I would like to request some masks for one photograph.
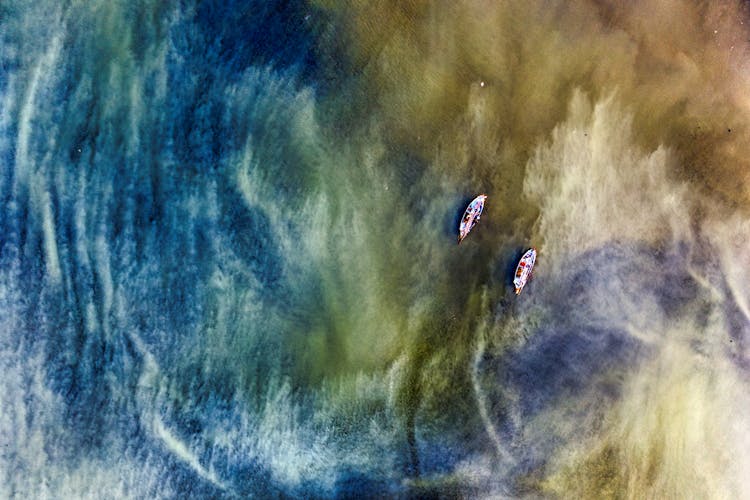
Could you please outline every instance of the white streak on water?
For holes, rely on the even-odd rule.
[[[107,243],[106,232],[106,227],[101,225],[95,242],[97,270],[103,295],[102,302],[102,312],[101,323],[106,334],[109,330],[109,314],[111,310],[113,299],[113,283],[110,262],[110,251]]]
[[[14,191],[14,196],[18,194],[18,184],[28,182],[30,165],[29,154],[29,140],[32,128],[31,123],[34,114],[36,93],[42,73],[42,61],[34,69],[30,79],[29,87],[26,92],[26,97],[20,111],[18,126],[18,133],[16,147],[16,160],[15,169],[16,183]]]
[[[393,362],[387,373],[388,389],[388,395],[387,404],[389,408],[395,408],[397,405],[397,401],[399,386],[403,381],[404,373],[408,360],[407,355],[402,355]]]
[[[198,475],[221,489],[226,489],[226,487],[213,471],[205,468],[191,448],[170,431],[158,413],[163,404],[160,404],[162,385],[165,381],[155,357],[149,352],[144,343],[134,332],[131,337],[136,348],[143,357],[144,365],[138,382],[141,417],[141,421],[145,428],[150,430],[153,436],[160,441],[172,455],[195,471]]]
[[[488,405],[487,399],[479,383],[479,366],[486,347],[486,340],[482,334],[477,343],[471,371],[472,382],[481,420],[487,433],[493,444],[498,458],[505,462],[512,458],[507,451],[490,417],[487,409]]]
[[[722,273],[732,294],[733,299],[743,314],[746,321],[750,325],[750,252],[748,248],[748,237],[750,233],[750,221],[738,215],[732,215],[731,217],[718,219],[712,226],[709,233],[717,251],[721,256]]]
[[[498,459],[506,465],[512,461],[512,458],[504,445],[488,412],[489,402],[484,391],[481,386],[479,368],[486,349],[486,339],[488,334],[486,322],[483,322],[476,331],[477,343],[474,353],[471,369],[471,378],[478,409],[482,423],[487,434],[492,442],[496,452]]]
[[[56,35],[51,40],[46,51],[32,72],[31,81],[26,93],[26,97],[21,109],[19,119],[15,170],[17,179],[13,195],[17,195],[21,184],[30,189],[31,203],[41,220],[43,231],[46,269],[53,283],[58,283],[61,277],[60,262],[55,233],[55,222],[50,199],[48,182],[45,173],[31,156],[29,152],[32,132],[34,128],[34,119],[40,85],[50,84],[50,80],[54,80],[56,74],[54,70],[61,52],[61,35]]]
[[[176,458],[183,462],[193,469],[199,476],[205,479],[221,489],[225,489],[224,485],[216,476],[213,472],[203,467],[197,457],[190,448],[173,434],[164,424],[158,415],[154,415],[152,423],[152,427],[154,434]]]
[[[6,84],[7,88],[6,94],[0,94],[0,154],[4,156],[11,150],[12,138],[9,130],[13,120],[13,110],[15,89],[16,83],[15,75],[10,75]],[[11,189],[11,186],[7,186],[5,175],[0,175],[0,196],[4,197],[8,195],[5,189]],[[5,214],[1,217],[7,217],[5,207],[3,207],[2,213]],[[4,50],[5,46],[0,45],[0,50]]]
[[[59,283],[61,275],[59,256],[55,233],[55,227],[54,216],[48,191],[40,179],[34,186],[33,192],[38,190],[42,192],[39,194],[42,214],[46,266],[53,283]]]

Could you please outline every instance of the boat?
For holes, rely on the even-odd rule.
[[[537,253],[535,248],[532,247],[524,253],[519,262],[516,270],[513,282],[516,295],[520,294],[522,290],[527,283],[531,276],[533,267],[535,263]]]
[[[461,242],[468,234],[480,219],[484,206],[485,201],[487,197],[485,194],[480,194],[470,202],[466,209],[459,225],[458,243],[460,244]]]

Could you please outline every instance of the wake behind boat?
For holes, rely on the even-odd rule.
[[[471,201],[467,207],[459,225],[458,244],[465,238],[479,220],[483,211],[485,201],[488,196],[481,194]]]
[[[531,276],[532,270],[535,263],[536,255],[537,254],[536,249],[532,247],[531,249],[527,250],[521,258],[515,272],[514,282],[515,291],[516,295],[519,295]]]

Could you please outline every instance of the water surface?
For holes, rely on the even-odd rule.
[[[750,288],[748,140],[748,12],[742,3],[576,1],[572,2],[282,1],[8,1],[0,5],[0,368],[0,497],[49,497],[384,497],[739,498],[750,495],[746,473],[750,468]],[[480,192],[489,195],[482,221],[459,247],[455,243],[457,223],[467,202]],[[534,278],[518,298],[511,289],[512,270],[523,251],[533,244],[539,252]]]

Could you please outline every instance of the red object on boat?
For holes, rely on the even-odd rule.
[[[516,269],[515,276],[513,281],[516,295],[520,294],[522,290],[527,283],[531,275],[532,270],[535,263],[537,253],[535,248],[532,247],[531,249],[527,250],[521,258]]]

